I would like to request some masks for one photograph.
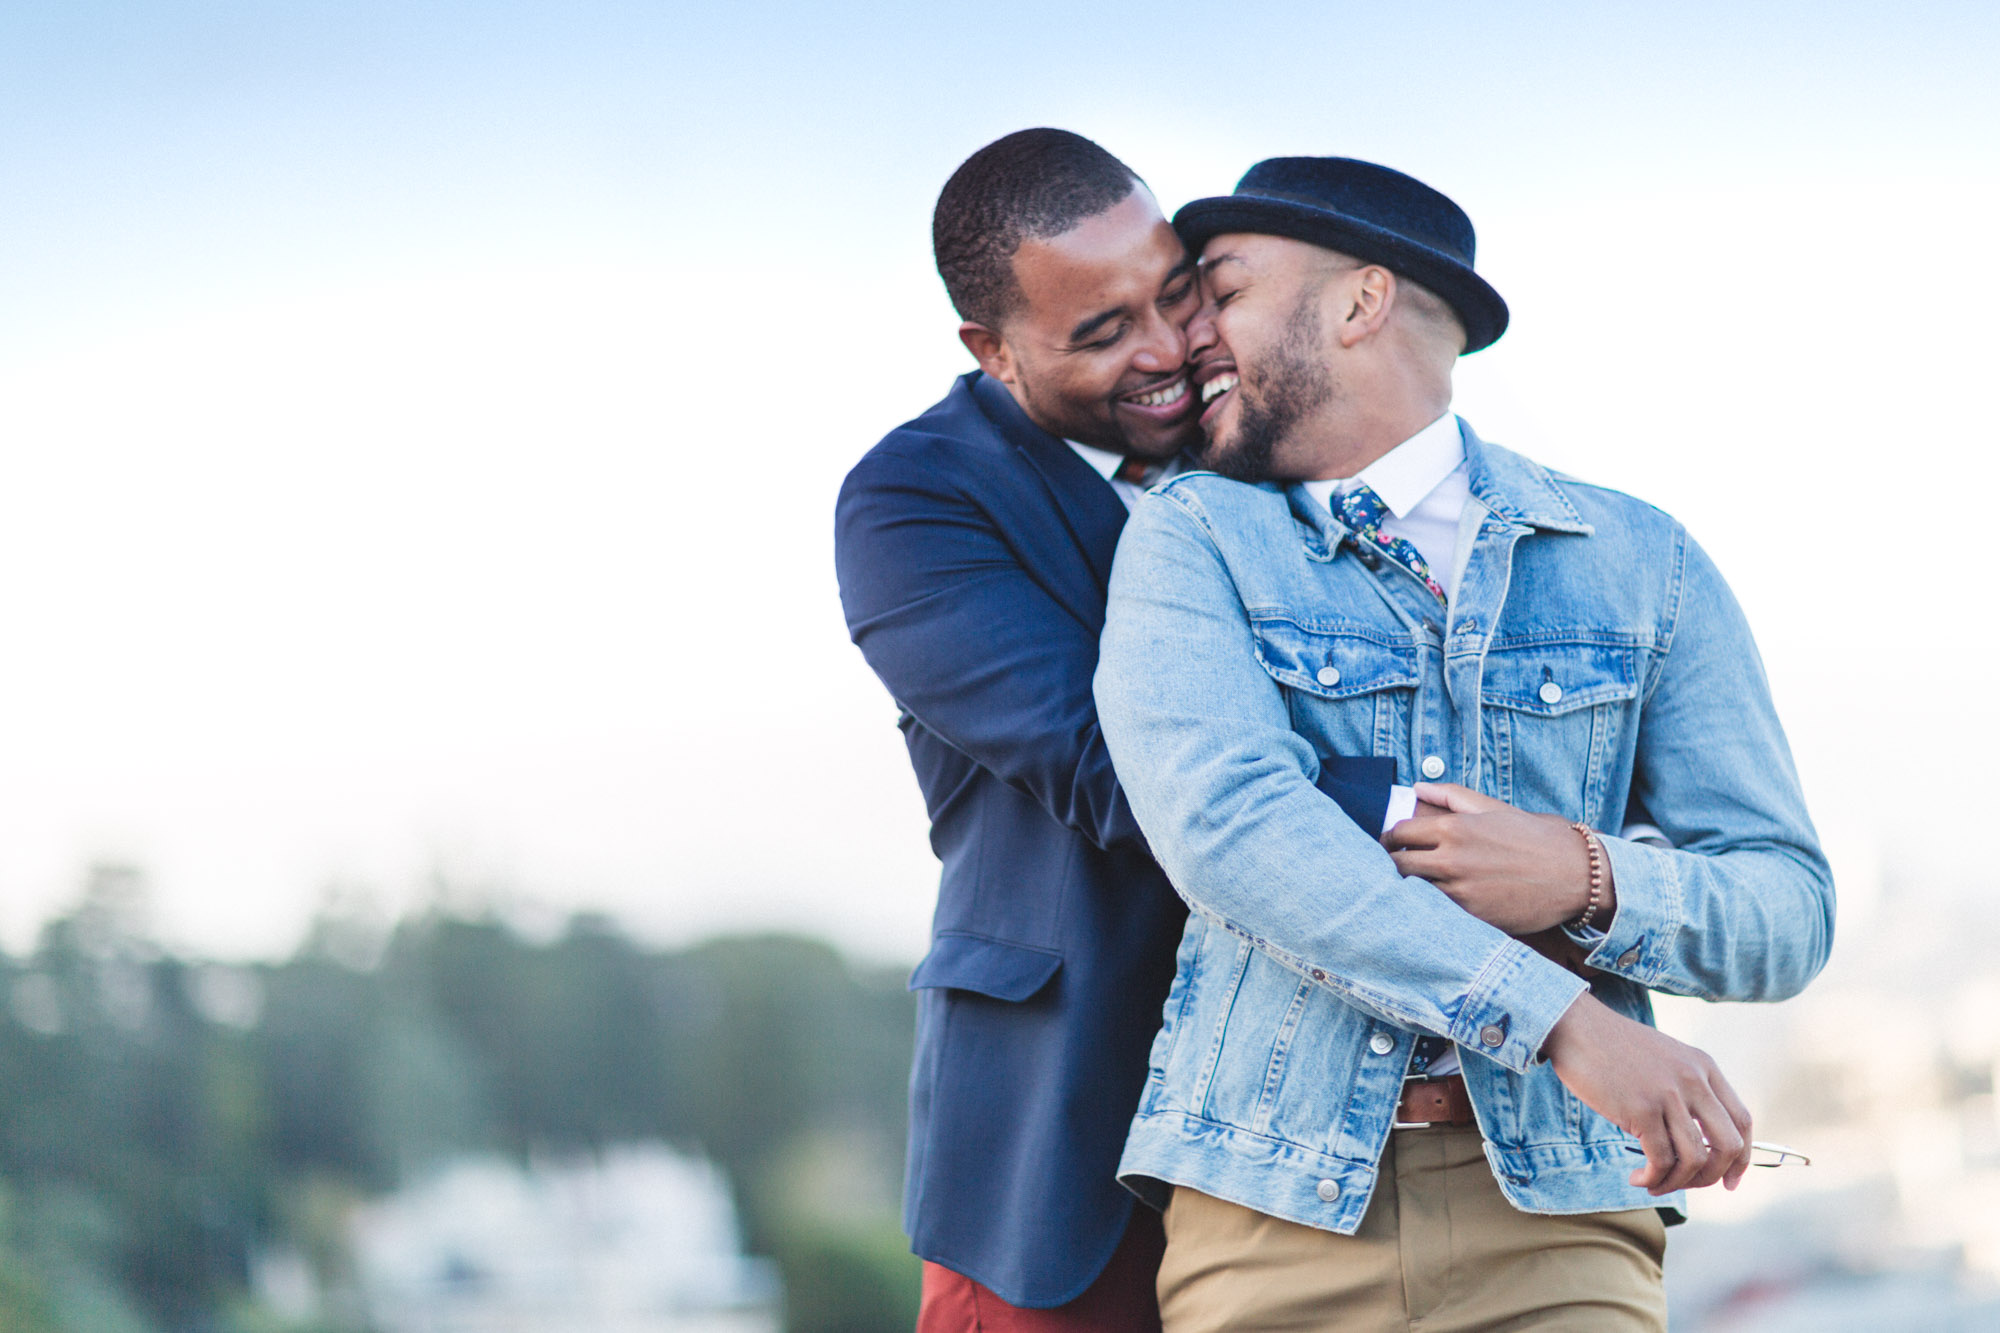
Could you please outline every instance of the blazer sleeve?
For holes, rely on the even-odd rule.
[[[1117,780],[1099,728],[1090,686],[1098,655],[1098,631],[1077,618],[1035,577],[989,513],[942,471],[880,449],[855,466],[842,489],[836,510],[836,569],[850,637],[897,702],[928,730],[1042,806],[1056,820],[1100,847],[1145,842]]]

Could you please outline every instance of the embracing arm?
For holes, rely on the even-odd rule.
[[[1250,625],[1226,568],[1198,515],[1198,498],[1172,491],[1152,494],[1140,505],[1120,545],[1097,682],[1099,712],[1132,803],[1164,868],[1193,907],[1255,942],[1270,955],[1359,1006],[1409,1027],[1443,1035],[1519,1071],[1529,1067],[1555,1023],[1583,990],[1583,982],[1521,943],[1465,913],[1429,883],[1399,875],[1384,848],[1313,788],[1319,762],[1309,744],[1291,729],[1285,698],[1257,660]]]

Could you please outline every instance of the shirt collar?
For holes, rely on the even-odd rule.
[[[1380,497],[1391,514],[1401,519],[1412,511],[1466,460],[1458,420],[1449,409],[1443,416],[1387,452],[1352,478],[1304,482],[1306,490],[1325,506],[1333,494],[1350,490],[1365,483]]]
[[[1091,446],[1066,438],[1065,443],[1081,458],[1109,482],[1125,461],[1123,455]]]

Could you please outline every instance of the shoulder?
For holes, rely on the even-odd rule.
[[[971,375],[956,381],[947,396],[916,417],[892,429],[851,468],[841,488],[842,501],[878,488],[936,490],[948,492],[979,488],[1008,472],[1012,452],[997,425],[982,411],[971,390]]]
[[[1676,539],[1685,533],[1675,518],[1657,506],[1621,490],[1550,467],[1490,441],[1479,442],[1489,467],[1498,462],[1516,475],[1532,475],[1560,497],[1579,521],[1590,526],[1597,536]]]
[[[1144,497],[1135,512],[1135,521],[1151,512],[1154,522],[1174,522],[1184,516],[1212,532],[1219,528],[1232,531],[1268,524],[1290,525],[1292,519],[1286,494],[1273,483],[1243,483],[1206,470],[1184,472],[1154,488]]]

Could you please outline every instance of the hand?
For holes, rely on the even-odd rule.
[[[1719,1181],[1733,1191],[1750,1164],[1751,1116],[1708,1054],[1619,1014],[1585,992],[1556,1025],[1543,1047],[1559,1078],[1584,1103],[1639,1140],[1647,1162],[1631,1174],[1628,1182],[1658,1196],[1681,1189],[1706,1187]]]
[[[1424,783],[1415,787],[1420,799],[1417,815],[1396,824],[1383,839],[1400,873],[1429,880],[1470,914],[1515,936],[1529,936],[1580,916],[1589,901],[1589,856],[1583,839],[1560,816],[1531,814],[1458,785]],[[1615,889],[1607,859],[1598,924],[1608,923],[1615,911]]]
[[[1521,937],[1521,942],[1578,976],[1590,981],[1604,974],[1599,969],[1589,966],[1586,961],[1591,951],[1575,941],[1559,928],[1552,928]]]

